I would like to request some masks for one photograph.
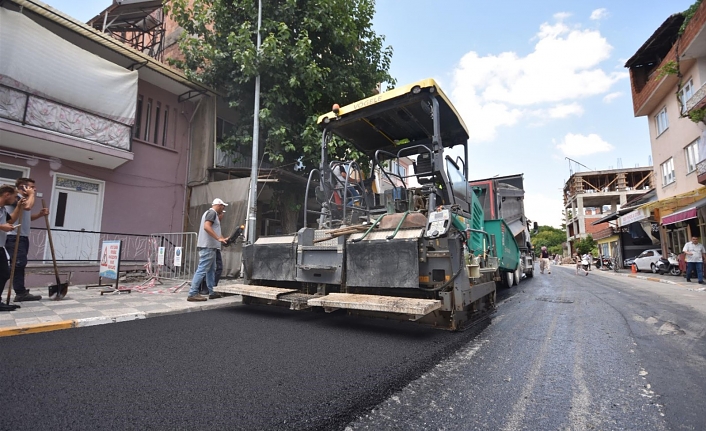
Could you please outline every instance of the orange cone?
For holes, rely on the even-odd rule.
[[[635,264],[634,263],[631,267],[631,272],[633,273],[637,273],[637,268]]]

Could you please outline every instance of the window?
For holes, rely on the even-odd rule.
[[[29,168],[25,167],[12,165],[8,164],[0,163],[0,185],[10,185],[14,187],[16,180],[21,177],[29,177]]]
[[[149,140],[150,132],[151,112],[152,104],[152,99],[148,99],[146,107],[146,117],[145,126],[144,141],[148,141]]]
[[[675,176],[673,158],[670,158],[665,162],[661,164],[662,173],[663,177],[662,185],[667,186],[675,181]]]
[[[140,136],[141,128],[142,112],[143,96],[139,94],[136,107],[136,112],[134,130],[134,137],[139,138]]]
[[[655,121],[657,133],[657,135],[661,135],[668,127],[667,111],[665,106],[655,117]]]
[[[222,142],[228,137],[233,135],[235,129],[235,125],[217,116],[216,134],[216,138],[217,142]]]
[[[158,140],[160,132],[159,123],[160,121],[161,103],[157,101],[156,106],[155,117],[154,138],[153,142],[156,144],[159,144]]]
[[[696,138],[698,139],[690,144],[684,149],[686,158],[687,173],[690,173],[696,170],[696,165],[699,160],[699,155],[698,146],[700,142],[700,138]]]
[[[168,128],[168,124],[169,106],[165,106],[164,115],[163,129],[162,136],[162,146],[167,146]]]
[[[685,114],[687,110],[686,107],[686,103],[693,95],[693,84],[692,79],[689,79],[682,87],[679,92],[679,99],[681,103],[681,114]]]

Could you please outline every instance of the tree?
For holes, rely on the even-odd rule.
[[[575,242],[575,248],[577,252],[581,255],[588,253],[593,253],[593,251],[596,247],[597,244],[590,234],[585,237]]]
[[[255,76],[261,76],[260,147],[271,162],[280,166],[294,166],[299,160],[310,166],[318,166],[321,138],[315,124],[317,116],[331,110],[333,103],[344,105],[374,94],[382,82],[394,85],[395,81],[388,73],[393,48],[383,46],[385,36],[378,36],[372,29],[372,19],[375,12],[375,0],[268,0],[262,2],[262,43],[259,56],[256,49],[258,0],[167,0],[167,11],[184,30],[179,44],[184,60],[172,60],[173,64],[184,70],[188,77],[217,89],[224,94],[240,119],[229,137],[218,145],[223,150],[248,155],[252,146],[252,135]],[[338,145],[329,149],[333,156],[342,157],[345,150]]]
[[[537,249],[546,246],[549,252],[553,254],[562,254],[563,250],[562,244],[566,241],[566,235],[565,231],[549,226],[540,226],[537,233],[531,237],[532,245]]]

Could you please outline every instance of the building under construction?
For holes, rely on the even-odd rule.
[[[581,172],[574,173],[565,184],[563,192],[566,222],[567,240],[570,252],[574,249],[571,243],[575,240],[583,238],[590,234],[594,237],[596,233],[603,232],[612,227],[607,222],[592,224],[608,215],[618,211],[619,207],[625,207],[628,203],[637,199],[654,188],[654,180],[653,167],[643,167]]]

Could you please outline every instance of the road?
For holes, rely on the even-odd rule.
[[[146,429],[349,430],[594,429],[704,429],[706,410],[701,405],[706,398],[706,294],[652,282],[601,275],[577,277],[568,269],[559,268],[551,275],[538,275],[509,291],[490,324],[470,332],[452,333],[401,323],[246,306],[63,331],[0,339],[0,360],[3,365],[0,400],[5,409],[0,420],[0,429]]]

